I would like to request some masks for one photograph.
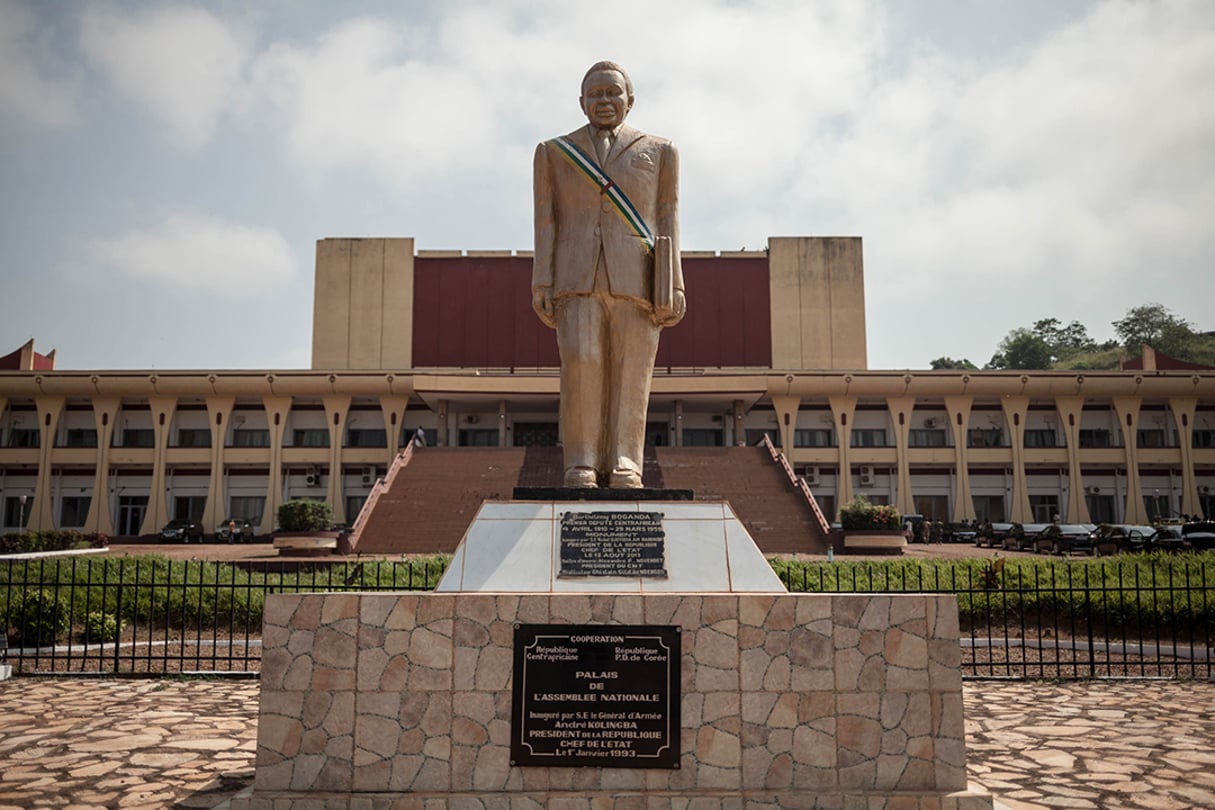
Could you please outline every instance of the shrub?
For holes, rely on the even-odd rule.
[[[277,514],[280,531],[293,532],[318,531],[329,529],[332,524],[333,516],[331,506],[327,503],[315,501],[297,499],[286,502],[279,507]]]
[[[68,605],[60,600],[53,591],[39,590],[26,590],[16,602],[13,618],[17,638],[23,645],[42,646],[54,644],[59,636],[67,632],[70,626]]]
[[[111,642],[116,640],[121,632],[124,622],[120,622],[114,615],[101,611],[92,611],[86,616],[84,641],[91,643]]]
[[[108,539],[105,535],[97,533],[84,534],[73,530],[52,530],[37,532],[33,531],[13,532],[0,536],[0,554],[28,553],[96,548],[104,548],[108,546]]]
[[[895,507],[887,505],[874,505],[862,496],[858,496],[841,509],[841,527],[846,531],[881,530],[896,530],[901,528],[901,515]]]

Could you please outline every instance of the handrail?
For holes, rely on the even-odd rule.
[[[387,492],[393,484],[397,475],[401,469],[408,465],[412,458],[414,441],[412,436],[405,448],[396,455],[384,478],[377,479],[373,486],[368,498],[364,503],[352,527],[350,540],[351,550],[356,549],[362,533],[382,493]]]
[[[763,442],[773,459],[785,472],[791,484],[801,492],[807,504],[813,513],[824,535],[830,534],[831,529],[830,525],[805,481],[796,475],[784,454],[775,447],[766,433],[763,438]]]

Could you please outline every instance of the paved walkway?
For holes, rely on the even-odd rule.
[[[252,783],[258,686],[255,681],[24,679],[0,682],[0,810],[37,807],[214,808]],[[968,681],[965,687],[970,777],[997,797],[998,805],[1017,810],[1040,808],[1152,809],[1215,808],[1215,684],[1142,681],[1049,684]]]

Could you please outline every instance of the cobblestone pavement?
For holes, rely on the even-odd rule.
[[[0,809],[45,807],[212,808],[252,783],[258,686],[255,681],[62,679],[21,678],[0,682]],[[996,796],[998,805],[1014,810],[1041,808],[1154,809],[1215,808],[1215,684],[1149,681],[1046,684],[977,681],[965,684],[970,779]]]

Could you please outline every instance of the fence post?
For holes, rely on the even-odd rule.
[[[118,569],[118,582],[116,592],[115,615],[121,617],[122,613],[122,607],[123,587],[124,583],[123,576],[124,561],[120,557]],[[119,671],[120,665],[121,632],[114,642],[113,665],[113,674],[117,675]]]

